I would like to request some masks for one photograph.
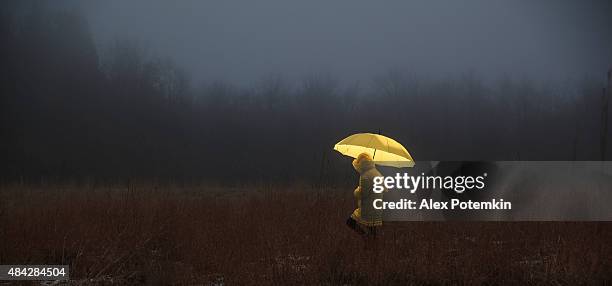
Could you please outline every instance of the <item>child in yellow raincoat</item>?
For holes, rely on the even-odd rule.
[[[378,227],[382,226],[382,209],[375,209],[373,205],[374,200],[383,198],[383,194],[373,192],[373,183],[374,177],[383,176],[375,167],[372,157],[366,153],[361,153],[353,162],[353,166],[358,173],[360,174],[359,185],[354,191],[354,195],[357,202],[357,208],[347,220],[346,224],[353,230],[362,235],[375,237],[377,228]]]

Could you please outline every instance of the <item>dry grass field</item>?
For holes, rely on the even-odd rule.
[[[385,224],[376,249],[365,249],[363,240],[348,230],[343,222],[353,209],[352,190],[316,189],[306,186],[280,187],[265,186],[230,188],[207,186],[173,186],[149,184],[132,184],[111,186],[73,185],[36,186],[32,185],[3,185],[0,190],[0,264],[70,264],[72,284],[153,284],[244,285],[308,285],[513,284],[603,284],[612,282],[612,223],[552,223],[398,222]]]

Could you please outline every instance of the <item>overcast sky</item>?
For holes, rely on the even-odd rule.
[[[345,1],[322,0],[294,1],[210,1],[112,0],[108,1],[81,1],[77,4],[88,19],[96,41],[102,48],[115,38],[135,38],[155,54],[168,56],[191,73],[195,81],[220,79],[246,84],[272,74],[294,79],[312,73],[329,73],[341,80],[364,80],[391,68],[401,68],[417,74],[444,76],[470,71],[493,77],[509,74],[534,78],[557,79],[603,74],[612,64],[612,1],[590,1],[586,0],[512,1],[491,0],[469,1],[370,1],[351,0]]]

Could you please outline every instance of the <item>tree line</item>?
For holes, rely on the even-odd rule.
[[[568,82],[547,82],[509,76],[493,82],[484,81],[477,74],[469,73],[446,78],[429,78],[417,76],[418,72],[407,69],[392,69],[373,78],[371,82],[356,84],[339,83],[332,75],[313,74],[298,81],[290,81],[278,76],[264,76],[259,83],[249,86],[212,80],[196,85],[187,73],[170,60],[148,55],[137,42],[126,39],[114,41],[107,50],[101,51],[95,44],[86,22],[76,11],[53,10],[37,1],[4,1],[0,16],[1,57],[0,76],[0,176],[6,180],[72,179],[87,178],[148,178],[228,182],[279,181],[335,182],[353,176],[350,161],[331,150],[337,141],[355,132],[378,132],[396,139],[407,147],[417,161],[436,160],[604,160],[607,137],[607,106],[602,88],[606,83],[598,78],[585,78]]]

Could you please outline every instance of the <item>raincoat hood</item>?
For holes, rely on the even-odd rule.
[[[375,168],[375,165],[373,161],[370,156],[366,153],[362,153],[352,162],[353,166],[358,173],[362,174],[371,169]]]

